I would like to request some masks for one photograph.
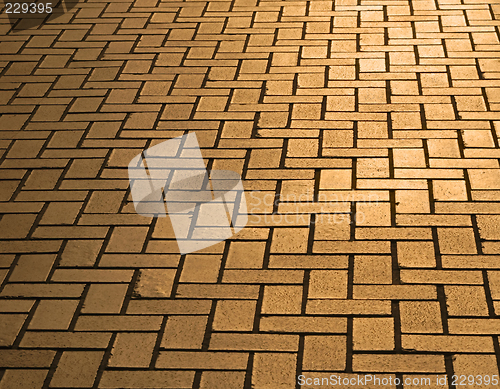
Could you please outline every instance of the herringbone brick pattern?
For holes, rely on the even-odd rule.
[[[498,140],[500,125],[500,2],[475,0],[202,1],[126,0],[77,2],[68,12],[26,29],[21,19],[13,28],[5,12],[1,15],[0,58],[0,388],[301,388],[297,377],[350,377],[367,373],[393,378],[499,374],[500,286],[500,151]],[[197,134],[208,168],[234,170],[243,176],[250,213],[249,226],[231,239],[196,253],[180,256],[169,220],[137,216],[128,189],[127,162],[147,147],[192,131]]]

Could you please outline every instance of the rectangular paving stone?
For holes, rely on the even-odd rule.
[[[216,352],[190,352],[168,351],[161,351],[155,366],[158,368],[179,369],[201,369],[205,370],[212,369],[216,369],[221,366],[223,366],[229,370],[243,370],[247,368],[248,354],[246,353]]]
[[[296,333],[306,332],[317,333],[347,333],[347,320],[344,318],[337,318],[313,316],[314,317],[292,316],[265,316],[260,319],[259,329],[263,332],[273,332]]]
[[[205,334],[207,322],[207,316],[173,316],[168,319],[164,334],[161,343],[161,348],[176,349],[201,349]]]
[[[127,310],[127,314],[155,314],[178,315],[186,314],[191,315],[197,314],[206,315],[210,313],[212,303],[208,300],[197,300],[181,299],[167,300],[163,299],[151,300],[152,299],[136,300],[132,299],[128,304]]]
[[[46,368],[50,367],[55,356],[56,352],[52,350],[34,350],[2,349],[0,352],[0,366],[3,368],[21,368],[26,367],[41,368],[45,367]]]
[[[19,284],[7,284],[3,289],[0,296],[5,297],[52,298],[80,298],[84,289],[84,284],[25,284],[21,283]]]
[[[151,361],[154,347],[156,342],[157,334],[153,333],[142,333],[118,333],[114,342],[112,352],[108,364],[111,367],[123,367],[146,368],[149,366]]]
[[[297,351],[298,347],[298,335],[285,335],[263,334],[241,334],[219,333],[213,333],[210,340],[209,350],[237,350],[270,351]]]
[[[76,333],[57,331],[28,331],[23,336],[21,342],[20,347],[25,348],[42,348],[53,349],[57,348],[84,349],[107,349],[111,337],[111,333],[93,333],[89,332]]]
[[[29,329],[44,329],[63,330],[67,330],[75,314],[79,301],[77,300],[49,300],[43,299],[38,305],[34,315],[29,325]]]
[[[361,371],[382,372],[380,373],[386,372],[431,373],[445,373],[445,367],[443,356],[435,355],[424,355],[380,354],[358,354],[353,356],[353,368],[354,372]]]
[[[409,349],[419,351],[444,352],[448,351],[459,352],[477,352],[481,353],[494,352],[492,340],[490,337],[466,336],[457,336],[435,335],[431,336],[427,335],[402,335],[402,347],[405,349]]]
[[[96,351],[65,351],[63,353],[56,370],[50,382],[51,387],[76,387],[89,386],[93,385],[97,371],[101,362],[104,353]]]
[[[104,372],[99,384],[99,388],[116,389],[126,386],[132,388],[140,388],[146,385],[150,388],[155,388],[160,389],[165,387],[165,382],[168,382],[169,386],[173,388],[184,388],[192,386],[195,373],[194,371],[190,371],[144,370],[138,370],[134,371],[106,371]]]
[[[128,284],[91,284],[85,299],[82,309],[82,313],[103,313],[116,314],[120,313],[128,288]]]
[[[87,315],[79,317],[76,324],[75,331],[122,331],[126,332],[133,331],[158,331],[160,327],[162,318],[158,316],[145,316],[147,315],[139,316],[140,315],[134,316],[129,315],[127,316],[105,315]]]

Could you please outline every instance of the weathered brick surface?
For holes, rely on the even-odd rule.
[[[500,288],[500,151],[499,2],[409,0],[384,2],[339,0],[283,1],[230,0],[189,2],[126,0],[93,2],[75,1],[72,7],[34,26],[0,13],[0,388],[116,388],[275,389],[298,388],[297,376],[328,378],[332,372],[350,378],[366,373],[392,378],[499,374]],[[128,186],[127,165],[143,149],[195,130],[208,168],[233,170],[244,177],[250,224],[230,239],[196,253],[180,256],[169,218],[155,219],[136,215]]]

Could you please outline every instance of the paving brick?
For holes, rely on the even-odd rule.
[[[138,331],[138,332],[145,331],[158,331],[160,327],[162,318],[157,316],[137,315],[134,316],[130,315],[125,316],[107,315],[85,315],[78,318],[75,329],[77,331],[96,331],[100,332],[105,331],[121,331],[125,332]]]
[[[48,371],[44,369],[43,370],[39,369],[38,370],[32,369],[8,369],[4,374],[2,380],[0,384],[0,388],[4,389],[9,388],[16,389],[31,388],[35,389],[42,388],[47,375]]]
[[[0,365],[4,368],[21,368],[25,367],[40,368],[49,368],[55,356],[55,351],[49,350],[24,350],[4,349],[0,351]]]
[[[77,333],[71,332],[39,331],[28,331],[23,337],[20,346],[26,348],[69,348],[74,349],[78,348],[85,349],[107,349],[111,337],[111,333],[95,333],[85,332]]]
[[[411,372],[441,373],[445,372],[445,365],[443,356],[435,355],[408,355],[386,354],[358,354],[353,356],[353,371],[388,372],[401,372],[399,371]]]
[[[188,349],[201,349],[201,348],[205,333],[207,320],[206,316],[177,316],[175,317],[171,317],[167,320],[167,324],[163,338],[161,343],[161,347],[166,348],[171,348],[175,349],[179,348]]]
[[[123,367],[146,368],[148,367],[151,361],[153,351],[156,341],[157,334],[151,333],[119,333],[116,337],[108,364],[111,367]]]
[[[8,347],[12,346],[28,315],[20,314],[2,314],[0,317],[0,327],[1,331],[0,340],[0,344],[4,347]]]
[[[341,370],[345,368],[346,360],[346,338],[343,336],[305,336],[304,346],[303,365],[302,364],[304,370]]]
[[[488,375],[491,379],[493,375],[498,375],[498,368],[495,356],[491,355],[463,354],[457,354],[453,362],[454,373],[459,376],[463,375],[467,376],[472,375],[479,375],[484,376]],[[477,385],[472,386],[477,388]],[[461,376],[458,381],[460,382]]]
[[[19,259],[14,269],[9,278],[9,282],[34,282],[38,281],[41,282],[46,281],[54,263],[56,256],[52,254],[47,254],[31,255],[22,255]]]
[[[141,388],[145,386],[149,388],[165,388],[165,381],[173,388],[184,388],[192,386],[195,372],[193,371],[175,371],[157,370],[153,371],[145,370],[138,370],[134,371],[105,371],[99,384],[99,388],[104,388],[108,389],[115,388],[120,388],[124,386],[131,388]]]
[[[209,349],[214,350],[244,350],[267,351],[298,351],[298,336],[296,335],[255,334],[241,334],[219,333],[214,333],[211,337]]]
[[[308,298],[328,298],[330,299],[335,298],[342,299],[347,297],[347,271],[315,270],[311,271]]]
[[[359,284],[392,284],[392,259],[388,256],[355,256],[354,263],[354,283]]]
[[[485,295],[484,288],[480,286],[447,286],[445,288],[445,292],[448,309],[448,314],[451,316],[488,316],[488,308]]]
[[[295,368],[297,358],[296,354],[284,353],[259,353],[255,355],[254,362],[255,369],[252,374],[252,386],[256,388],[262,388],[272,386],[276,388],[290,386],[294,385],[296,379]]]
[[[62,266],[93,267],[103,243],[103,240],[70,240],[66,245],[62,254],[59,265]]]
[[[110,314],[114,313],[116,314],[120,313],[121,309],[128,287],[128,285],[124,284],[91,284],[82,308],[82,313],[106,313]]]
[[[418,351],[445,352],[494,352],[492,339],[489,337],[467,336],[456,336],[436,335],[432,336],[426,335],[402,335],[402,348]]]
[[[242,370],[246,369],[248,358],[248,354],[244,353],[216,352],[187,352],[168,351],[164,352],[161,352],[156,363],[156,367],[162,368],[203,369],[215,369],[222,365],[231,370]]]
[[[470,228],[439,228],[438,231],[440,250],[442,254],[475,254],[477,251],[475,246],[475,242],[473,230]]]
[[[92,386],[104,353],[95,351],[64,351],[57,368],[50,382],[51,387],[79,387]]]
[[[200,388],[207,389],[235,389],[243,387],[245,378],[245,372],[225,371],[203,371],[200,384]]]
[[[220,258],[216,256],[187,255],[185,260],[180,279],[180,282],[185,282],[212,283],[216,282],[219,274],[219,270],[221,262]]]
[[[401,329],[402,333],[442,333],[443,330],[440,307],[438,302],[428,301],[400,301],[399,304],[400,311]]]
[[[353,321],[353,350],[394,350],[394,320],[391,318],[355,318]]]
[[[235,300],[221,300],[217,302],[214,320],[212,325],[214,330],[219,331],[251,331],[253,327],[255,313],[256,303],[255,301]]]
[[[29,329],[54,329],[67,330],[74,315],[78,304],[78,300],[41,300],[29,325]]]
[[[262,265],[262,260],[265,249],[265,242],[231,242],[225,268],[231,269],[232,268],[260,268]]]

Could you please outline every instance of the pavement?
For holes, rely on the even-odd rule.
[[[345,387],[440,388],[497,386],[499,377],[500,287],[500,145],[500,2],[475,0],[195,1],[120,0],[69,3],[41,24],[2,13],[0,22],[0,388],[139,388],[268,389]],[[233,170],[242,176],[249,213],[248,226],[231,238],[195,253],[180,255],[169,218],[144,217],[135,213],[126,168],[132,158],[153,145],[195,131],[207,168]]]

